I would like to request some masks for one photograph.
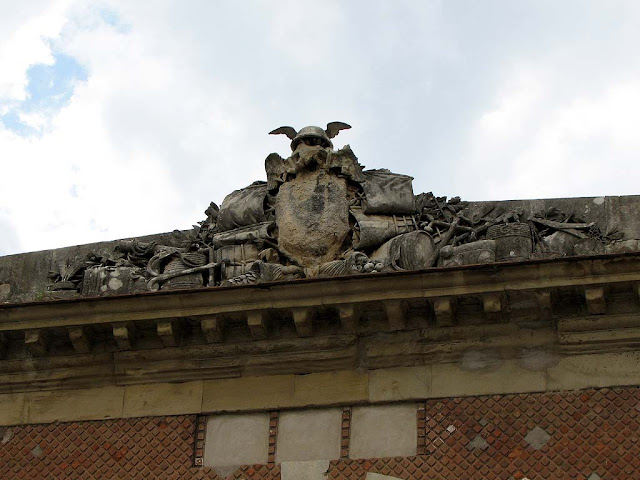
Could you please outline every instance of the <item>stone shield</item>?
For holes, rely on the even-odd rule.
[[[344,241],[350,231],[348,213],[347,183],[345,179],[323,170],[300,172],[297,177],[283,184],[280,188],[276,198],[276,221],[278,229],[278,244],[281,250],[302,266],[311,267],[336,259],[339,255]]]

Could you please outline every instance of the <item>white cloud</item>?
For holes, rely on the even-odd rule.
[[[65,25],[56,46],[85,64],[89,71],[88,82],[77,86],[71,102],[52,122],[52,127],[39,138],[25,138],[7,131],[0,131],[0,150],[10,162],[4,171],[6,178],[20,179],[0,190],[0,205],[5,206],[13,218],[20,218],[19,237],[22,250],[27,250],[137,235],[188,227],[203,216],[203,211],[213,197],[219,201],[232,189],[246,185],[256,176],[265,176],[260,166],[265,154],[249,145],[245,153],[235,154],[231,146],[238,144],[239,124],[252,110],[232,84],[197,78],[197,67],[186,66],[178,52],[164,51],[171,39],[124,32],[103,22],[74,23],[78,9],[71,9],[70,21]],[[234,186],[231,174],[249,155],[255,167],[242,169]],[[21,119],[31,125],[40,124],[41,116],[21,114]],[[244,114],[231,120],[230,109],[240,109]],[[88,8],[82,15],[98,15],[100,10]]]
[[[553,94],[554,79],[552,72],[519,66],[507,73],[497,107],[480,115],[475,125],[469,153],[478,173],[483,170],[486,176],[484,191],[488,199],[565,197],[570,191],[572,196],[616,195],[637,193],[637,178],[632,172],[639,172],[640,142],[636,126],[640,124],[640,82],[610,84],[603,92],[594,92],[588,97],[580,95],[557,101]],[[502,168],[489,171],[496,164]]]
[[[336,52],[340,47],[340,35],[333,35],[329,32],[339,32],[346,27],[345,13],[339,1],[333,0],[323,2],[321,7],[310,9],[308,3],[295,0],[280,1],[278,8],[271,9],[266,2],[261,5],[271,11],[269,34],[271,43],[288,55],[300,68],[315,68],[319,65],[326,65],[332,62]]]
[[[20,121],[26,125],[36,130],[42,129],[47,123],[47,117],[42,113],[36,112],[32,113],[28,113],[20,112],[19,117]]]
[[[493,152],[520,145],[528,140],[532,126],[532,122],[538,118],[538,111],[544,99],[548,82],[547,73],[530,65],[517,64],[506,75],[506,82],[498,91],[495,108],[482,114],[478,120],[473,141],[477,143],[475,147],[478,155],[489,155]]]
[[[26,71],[29,66],[38,63],[50,64],[53,58],[47,39],[56,37],[66,20],[65,11],[69,2],[65,0],[51,2],[45,8],[42,2],[11,2],[11,6],[7,5],[3,6],[0,22],[0,29],[3,33],[3,40],[0,46],[0,102],[10,100],[20,100],[25,98]]]
[[[36,137],[22,137],[0,126],[0,149],[4,181],[0,193],[3,230],[17,232],[12,241],[0,240],[0,253],[47,248],[185,228],[201,218],[210,200],[220,203],[226,194],[264,176],[263,160],[272,150],[286,155],[289,142],[266,132],[285,123],[296,127],[335,120],[350,122],[354,128],[336,138],[336,147],[350,142],[363,165],[388,168],[416,176],[415,189],[479,199],[634,193],[638,144],[640,64],[635,53],[640,34],[630,26],[640,15],[632,6],[584,8],[582,17],[576,19],[574,6],[553,6],[554,22],[548,23],[549,7],[532,1],[508,8],[490,2],[479,7],[439,1],[396,2],[392,8],[384,1],[279,2],[165,1],[150,3],[117,0],[69,2],[13,2],[0,9],[0,116],[24,98],[29,65],[53,62],[53,53],[69,55],[87,69],[87,80],[76,84],[70,102],[52,117],[48,111],[20,112],[22,121],[43,133]],[[597,21],[602,10],[622,24],[614,28]]]

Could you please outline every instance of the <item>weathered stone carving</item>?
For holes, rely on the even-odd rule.
[[[51,269],[49,273],[49,277],[52,281],[48,290],[55,291],[63,291],[65,290],[74,291],[78,290],[83,277],[83,273],[85,268],[93,263],[90,258],[84,258],[77,257],[59,261],[54,261]]]
[[[253,184],[243,189],[235,191],[225,197],[223,201],[217,216],[217,224],[220,230],[223,231],[256,224],[266,221],[264,209],[264,205],[267,188],[265,182],[254,182]]]
[[[147,290],[145,269],[156,247],[156,242],[141,242],[134,240],[120,240],[110,255],[103,255],[96,264],[88,266],[84,272],[81,289],[82,296],[95,296],[113,294],[130,293]]]
[[[355,221],[353,228],[353,246],[357,249],[365,249],[374,248],[380,245],[384,242],[396,236],[419,229],[414,215],[368,215],[363,212],[362,208],[354,206],[350,208],[350,213],[353,217]]]
[[[362,187],[364,194],[362,205],[365,214],[407,214],[412,215],[416,213],[415,199],[412,188],[412,177],[393,173],[386,169],[379,169],[366,171],[362,173],[363,180]]]
[[[371,259],[380,261],[387,269],[398,270],[416,270],[425,268],[433,263],[436,250],[432,237],[427,233],[421,230],[402,234],[393,237],[384,243],[372,253]]]
[[[599,254],[605,252],[605,246],[609,243],[619,239],[623,236],[618,232],[610,232],[606,235],[602,234],[595,222],[584,222],[582,218],[575,217],[572,213],[566,214],[552,207],[549,211],[535,213],[531,219],[532,224],[536,227],[534,231],[538,240],[536,252],[537,256],[557,256]]]
[[[259,181],[226,196],[220,207],[212,202],[205,212],[206,218],[191,231],[182,233],[179,242],[169,245],[134,240],[120,241],[113,251],[55,263],[50,290],[67,290],[89,296],[135,292],[145,290],[241,285],[308,278],[422,269],[439,266],[448,267],[569,255],[596,254],[640,249],[637,240],[623,240],[619,232],[602,233],[595,222],[555,208],[533,213],[504,201],[472,206],[458,197],[449,199],[428,193],[414,195],[410,176],[393,173],[386,169],[364,170],[349,145],[335,151],[331,139],[350,126],[341,122],[332,122],[324,129],[312,125],[297,131],[291,127],[281,127],[269,133],[286,135],[291,141],[291,155],[285,158],[273,152],[264,160],[267,182]]]
[[[278,230],[278,243],[280,250],[299,265],[309,266],[318,265],[336,259],[347,236],[350,231],[348,213],[347,180],[322,169],[312,171],[299,172],[297,176],[280,186],[276,199],[275,211]]]
[[[491,263],[496,261],[496,242],[493,240],[480,240],[455,247],[450,245],[443,247],[440,252],[441,265],[446,267],[453,266],[458,266],[472,264],[478,264]]]
[[[194,288],[204,286],[203,272],[215,267],[214,263],[208,264],[206,255],[201,252],[186,252],[176,248],[160,246],[156,254],[151,259],[148,264],[147,271],[152,277],[148,285],[151,290],[159,288],[159,284],[165,286],[165,288]]]
[[[514,222],[500,225],[494,225],[488,228],[486,238],[490,240],[494,240],[496,248],[495,253],[495,257],[497,261],[524,260],[529,259],[533,251],[533,242],[532,238],[531,225],[527,223]]]
[[[97,267],[87,268],[84,273],[81,293],[85,296],[98,296],[106,294],[110,294],[131,293],[146,290],[146,279],[143,270],[137,267],[119,266],[95,266]]]

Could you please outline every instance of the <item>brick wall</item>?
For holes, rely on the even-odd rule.
[[[416,404],[417,440],[417,456],[374,459],[346,459],[349,452],[350,410],[345,406],[341,436],[341,458],[329,462],[327,479],[364,479],[368,471],[404,479],[423,478],[432,480],[453,478],[514,479],[640,479],[640,388],[614,388],[573,392],[432,399]],[[202,447],[202,431],[196,416],[174,416],[21,426],[0,428],[0,479],[185,479],[222,479],[214,470],[198,466],[198,452]],[[280,479],[280,467],[274,463],[241,467],[230,473],[228,479]],[[271,435],[268,440],[275,450],[276,435]],[[278,415],[271,415],[274,425]],[[270,451],[269,461],[275,461]]]

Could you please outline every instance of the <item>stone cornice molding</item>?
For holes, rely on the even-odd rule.
[[[216,287],[140,293],[107,297],[84,298],[17,304],[0,304],[0,331],[6,331],[143,320],[217,314],[243,313],[268,309],[327,306],[388,300],[403,300],[487,294],[514,291],[554,289],[566,287],[583,287],[628,282],[640,282],[640,252],[634,253],[511,262],[413,271],[299,280],[220,288]]]
[[[640,254],[623,254],[432,269],[427,271],[318,279],[235,287],[174,291],[0,306],[0,393],[254,376],[384,368],[469,361],[469,352],[480,352],[480,358],[521,358],[528,349],[542,349],[556,355],[636,350],[640,334],[640,308],[638,298],[640,279]]]

